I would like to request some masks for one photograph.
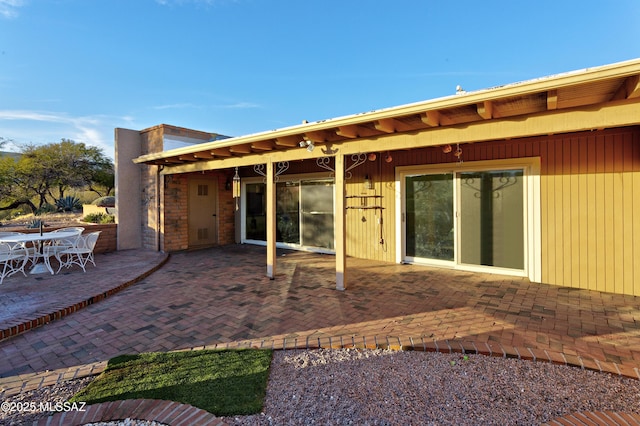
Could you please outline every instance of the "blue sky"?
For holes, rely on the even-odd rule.
[[[454,94],[457,84],[471,91],[640,57],[640,0],[437,1],[433,0],[323,0],[319,1],[261,0],[0,0],[0,137],[21,144],[58,142],[62,137],[102,148],[107,156],[113,156],[113,133],[116,126],[138,130],[162,123],[236,136],[380,109]]]

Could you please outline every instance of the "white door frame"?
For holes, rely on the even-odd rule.
[[[527,277],[534,282],[541,282],[541,228],[540,205],[540,157],[535,157],[512,159],[465,162],[396,167],[395,174],[396,198],[396,211],[398,219],[396,224],[396,258],[396,263],[402,263],[406,261],[405,200],[406,196],[405,177],[410,175],[436,173],[454,173],[454,188],[455,230],[456,236],[454,261],[440,261],[436,260],[425,262],[430,265],[465,270]],[[475,171],[504,170],[507,169],[522,169],[524,173],[524,226],[525,230],[524,269],[520,270],[480,265],[472,265],[459,263],[459,248],[460,236],[458,231],[460,218],[458,212],[460,202],[458,191],[458,173]]]

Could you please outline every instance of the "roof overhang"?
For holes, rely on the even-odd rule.
[[[402,149],[451,143],[474,142],[624,126],[640,124],[640,59],[561,74],[517,83],[384,109],[293,126],[254,134],[213,141],[141,156],[135,159],[134,163],[166,166],[166,174],[256,164],[264,162],[268,156],[274,161],[314,158],[329,155]],[[312,152],[300,148],[300,141],[311,141],[319,148]],[[213,135],[197,131],[200,140]],[[175,129],[188,130],[169,126],[176,133]],[[190,137],[194,135],[172,135]]]

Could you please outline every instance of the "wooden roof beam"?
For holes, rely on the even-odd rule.
[[[274,149],[273,143],[270,141],[256,141],[251,144],[251,148],[254,149],[264,151],[269,151]]]
[[[164,159],[164,163],[167,164],[183,164],[184,162],[177,158],[173,157],[169,158]]]
[[[421,121],[425,124],[432,127],[436,127],[440,125],[441,120],[441,116],[440,112],[436,110],[431,110],[433,111],[427,111],[424,113],[420,115]]]
[[[547,91],[547,110],[555,110],[557,109],[558,99],[558,95],[557,90],[551,90]]]
[[[365,126],[359,125],[349,125],[345,126],[341,126],[334,131],[336,135],[352,139],[357,138],[362,138],[371,136],[375,136],[379,135],[379,132],[375,130]]]
[[[215,156],[224,157],[230,157],[233,155],[228,147],[223,147],[225,148],[217,148],[212,150],[212,152]]]
[[[621,85],[612,98],[612,100],[630,99],[640,96],[640,76],[637,75],[626,78],[625,80]]]
[[[189,162],[198,160],[197,156],[194,154],[187,154],[189,155],[184,155],[178,156],[178,160],[183,161],[189,161]]]
[[[478,115],[484,119],[487,120],[493,118],[493,102],[489,101],[483,101],[485,102],[479,103],[476,106]]]
[[[243,144],[241,145],[237,145],[229,147],[229,149],[231,153],[242,154],[251,154],[252,152],[251,148],[252,147],[247,144]]]
[[[388,118],[384,119],[377,120],[374,124],[375,128],[379,131],[386,133],[391,133],[407,131],[413,130],[413,128],[405,123],[397,119],[393,118]]]
[[[304,132],[304,137],[306,140],[310,140],[314,142],[325,142],[330,141],[329,136],[327,131],[321,131],[323,130],[319,131]]]
[[[359,136],[358,131],[358,126],[354,125],[350,125],[346,126],[342,126],[337,128],[335,132],[338,136],[346,137],[351,139],[360,137]]]
[[[295,147],[299,145],[299,143],[302,138],[301,136],[286,136],[284,137],[279,137],[275,139],[275,145],[279,146],[290,147]]]
[[[194,153],[194,157],[198,159],[209,159],[214,158],[214,154],[212,152],[208,151],[202,151],[204,152],[200,152]]]

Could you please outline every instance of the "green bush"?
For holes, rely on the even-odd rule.
[[[35,215],[39,215],[43,214],[56,212],[58,209],[57,207],[52,205],[48,203],[46,203],[40,208],[36,210]]]
[[[71,211],[80,209],[82,206],[79,198],[71,196],[67,196],[56,200],[56,206],[58,210],[65,211]]]
[[[91,223],[104,224],[115,223],[115,216],[104,213],[92,213],[85,216],[82,220],[84,222]]]

